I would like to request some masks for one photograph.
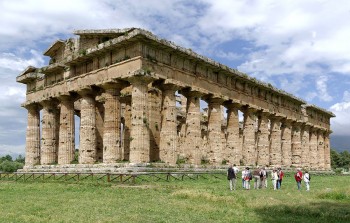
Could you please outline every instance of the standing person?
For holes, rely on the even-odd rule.
[[[277,189],[280,189],[282,184],[283,176],[284,178],[284,172],[280,169],[282,168],[278,168],[278,176],[277,185]]]
[[[233,187],[235,191],[236,189],[236,175],[233,168],[232,164],[231,164],[228,169],[227,174],[227,178],[229,181],[230,192],[231,190],[232,192]]]
[[[260,171],[259,166],[256,166],[258,167],[254,170],[253,174],[254,180],[254,189],[259,189],[260,185],[260,175],[261,169]]]
[[[249,169],[249,167],[246,167],[246,168],[244,176],[244,188],[248,190],[250,189],[250,180],[252,179],[252,175]]]
[[[237,164],[233,164],[233,169],[235,173],[236,177],[238,175],[239,169],[236,165]]]
[[[268,172],[265,168],[264,166],[265,174],[266,172],[265,183],[265,188],[268,188]]]
[[[278,189],[277,188],[277,182],[278,176],[277,171],[274,167],[272,174],[271,173],[271,178],[274,190]]]
[[[245,189],[245,180],[246,172],[247,172],[246,168],[242,170],[242,176],[241,174],[242,180],[242,188]]]
[[[310,185],[311,177],[309,173],[307,172],[309,171],[305,171],[305,173],[303,177],[306,187],[306,191],[309,191],[310,189]]]
[[[266,186],[266,179],[267,173],[265,169],[265,167],[263,167],[260,172],[260,181],[261,183],[260,188],[265,188]]]
[[[297,171],[295,175],[294,176],[297,183],[298,190],[301,190],[301,182],[303,178],[303,175],[300,168],[297,168]]]

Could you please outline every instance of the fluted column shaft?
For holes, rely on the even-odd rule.
[[[59,137],[58,160],[58,164],[69,164],[74,160],[75,144],[75,133],[74,110],[74,101],[68,96],[63,96],[65,97],[60,97],[60,120]]]
[[[318,156],[317,151],[318,147],[317,142],[317,129],[313,128],[310,131],[310,168],[312,169],[316,169],[318,166]]]
[[[120,138],[121,140],[121,116],[120,93],[120,89],[116,86],[105,87],[105,91],[104,95],[105,99],[104,108],[105,112],[104,113],[104,118],[103,141],[103,163],[112,163],[122,159],[122,154]]]
[[[130,148],[130,163],[141,163],[150,161],[150,138],[149,133],[148,102],[148,84],[150,80],[139,77],[131,79],[132,87],[131,117]]]
[[[258,135],[257,149],[258,157],[258,162],[257,160],[258,165],[264,166],[268,166],[270,157],[269,152],[269,133],[270,135],[269,126],[269,117],[268,119],[269,113],[262,113],[259,115],[258,126],[258,130],[259,128]]]
[[[123,98],[125,99],[124,116],[123,114],[124,119],[123,126],[123,140],[122,155],[122,159],[125,160],[130,160],[130,145],[131,137],[130,139],[131,123],[131,97]]]
[[[176,158],[177,143],[178,145],[177,138],[177,119],[176,98],[175,94],[176,88],[171,85],[167,85],[163,87],[162,97],[163,99],[162,113],[162,117],[160,135],[160,159],[166,163],[175,164],[177,156]]]
[[[324,160],[325,164],[324,168],[327,170],[330,170],[331,169],[331,165],[330,150],[330,149],[329,132],[325,132],[324,137],[324,143],[325,147],[324,158],[325,156]]]
[[[256,117],[253,109],[248,108],[244,110],[244,114],[243,135],[243,159],[244,165],[255,165],[257,160],[257,156],[255,142],[255,119]]]
[[[222,99],[212,98],[208,101],[208,134],[208,141],[209,145],[208,158],[210,163],[213,164],[221,164],[223,159],[223,154],[221,135],[221,105],[223,101]]]
[[[84,164],[91,164],[95,163],[96,159],[96,121],[95,100],[91,95],[87,94],[82,94],[81,107],[80,133],[80,137],[79,158],[79,163]]]
[[[200,164],[201,157],[200,156],[201,134],[201,130],[200,121],[201,117],[200,108],[200,98],[201,94],[198,92],[186,92],[185,95],[187,99],[187,104],[186,111],[187,109],[186,118],[186,130],[185,137],[186,137],[184,146],[183,150],[187,159],[188,163],[193,164]]]
[[[227,138],[226,145],[228,153],[228,160],[232,163],[239,165],[242,158],[242,146],[240,142],[239,133],[239,125],[238,106],[235,104],[229,104],[227,107]]]
[[[301,133],[300,124],[296,123],[294,123],[292,127],[292,165],[299,168],[302,163],[301,157],[302,155],[302,148],[301,137]]]
[[[324,138],[324,134],[322,130],[319,130],[317,133],[317,142],[318,150],[317,148],[318,160],[318,169],[323,170],[325,166],[325,151]]]
[[[31,105],[25,107],[28,111],[27,125],[26,136],[26,144],[25,165],[27,166],[31,166],[35,165],[40,164],[40,111],[39,106],[35,104],[31,104]]]
[[[304,125],[301,129],[302,150],[301,153],[301,160],[302,166],[306,168],[310,167],[310,126],[306,125]]]
[[[292,163],[292,142],[291,144],[292,138],[292,129],[291,122],[288,120],[284,120],[282,125],[281,128],[282,139],[281,143],[282,157],[282,165],[286,167],[290,167]]]
[[[59,113],[54,102],[50,101],[44,101],[43,103],[42,101],[43,109],[42,131],[41,142],[41,164],[44,165],[57,163],[58,153],[58,132],[59,128],[57,120],[58,122]]]
[[[271,127],[270,134],[271,134],[270,141],[270,165],[276,166],[280,166],[282,162],[281,155],[281,122],[281,118],[277,117],[271,117],[271,124],[270,129]]]
[[[160,159],[160,147],[160,135],[161,115],[162,93],[158,88],[152,87],[148,92],[148,123],[150,138],[150,161],[159,161]]]

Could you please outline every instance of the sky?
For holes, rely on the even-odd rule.
[[[81,29],[100,29],[136,27],[146,29],[159,37],[170,40],[179,45],[191,49],[196,52],[247,74],[303,99],[309,103],[327,109],[337,116],[331,120],[332,135],[331,140],[331,148],[350,150],[350,37],[350,1],[346,0],[331,1],[327,0],[212,0],[141,0],[59,0],[0,0],[0,154],[23,154],[25,149],[25,134],[27,122],[27,111],[19,105],[25,101],[25,85],[15,82],[16,77],[29,65],[39,67],[47,65],[49,59],[41,54],[56,40],[74,37],[73,31]]]

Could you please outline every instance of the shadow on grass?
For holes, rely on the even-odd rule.
[[[286,222],[290,223],[295,222],[325,222],[329,223],[334,222],[338,223],[345,222],[350,223],[350,203],[338,202],[340,203],[332,202],[328,202],[324,201],[326,202],[309,203],[303,206],[303,205],[294,206],[286,204],[282,205],[278,205],[270,206],[254,209],[254,210],[261,218],[262,222]]]

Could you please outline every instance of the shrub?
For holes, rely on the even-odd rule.
[[[18,170],[19,169],[23,168],[23,164],[15,161],[13,161],[15,162],[6,160],[4,161],[0,164],[0,170],[4,172],[14,172]]]

